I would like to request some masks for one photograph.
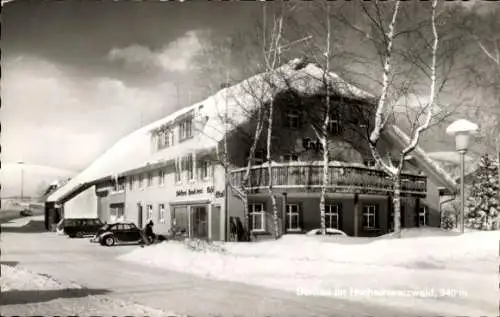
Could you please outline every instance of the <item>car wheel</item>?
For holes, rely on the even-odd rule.
[[[77,236],[74,234],[69,234],[68,236],[71,238],[75,238]]]
[[[104,241],[105,245],[108,246],[113,246],[115,244],[115,240],[114,237],[110,236],[109,236],[105,238]]]
[[[83,233],[81,232],[77,232],[76,235],[77,238],[82,238],[83,237]]]

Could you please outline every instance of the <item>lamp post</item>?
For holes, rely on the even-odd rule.
[[[465,155],[468,149],[469,139],[471,134],[473,134],[478,130],[478,126],[476,124],[464,119],[460,119],[452,123],[446,130],[447,134],[451,135],[455,137],[456,151],[460,152],[460,170],[461,184],[460,188],[461,204],[460,215],[461,213],[460,222],[460,232],[464,234],[464,216],[465,212],[464,189],[465,189],[464,182],[465,159]]]
[[[23,169],[24,162],[22,161],[17,162],[21,167],[21,202],[23,202],[24,198],[24,167]]]

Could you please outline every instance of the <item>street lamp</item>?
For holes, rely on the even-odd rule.
[[[17,162],[21,167],[21,202],[23,202],[24,198],[24,171],[23,166],[24,162],[22,161]]]
[[[461,186],[460,190],[461,200],[461,220],[460,229],[461,233],[464,233],[464,213],[465,208],[464,193],[464,179],[465,159],[465,155],[468,149],[470,135],[475,133],[478,129],[477,123],[476,124],[464,119],[460,119],[452,123],[446,130],[447,134],[455,137],[456,150],[460,153],[460,164]]]

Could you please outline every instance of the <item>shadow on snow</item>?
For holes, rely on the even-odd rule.
[[[0,305],[6,305],[27,304],[32,303],[45,302],[61,298],[77,298],[84,297],[92,295],[102,295],[110,292],[104,289],[62,289],[58,290],[16,290],[2,291],[0,299]]]

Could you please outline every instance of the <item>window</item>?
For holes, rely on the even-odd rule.
[[[110,216],[114,217],[115,219],[115,221],[123,221],[124,217],[124,205],[122,204],[114,204],[110,205]]]
[[[286,118],[286,125],[288,128],[297,129],[299,128],[300,124],[300,117],[297,111],[291,111],[287,113]]]
[[[188,138],[192,137],[192,119],[190,118],[188,119],[186,119],[179,124],[179,138],[180,140],[184,140]]]
[[[179,159],[176,159],[175,162],[175,182],[177,182],[177,183],[181,181],[181,171]]]
[[[153,181],[153,177],[152,173],[148,173],[147,178],[147,186],[152,186]]]
[[[117,207],[117,218],[123,220],[124,216],[124,207],[125,206],[121,205]]]
[[[119,181],[117,187],[118,191],[124,191],[125,189],[125,182],[123,179]]]
[[[163,204],[159,204],[159,213],[158,218],[160,222],[161,223],[165,223],[165,205]]]
[[[265,226],[264,222],[265,218],[264,204],[254,203],[253,204],[249,204],[249,210],[250,222],[251,222],[250,226],[252,231],[263,231],[265,230]]]
[[[294,162],[298,161],[298,155],[294,154],[288,154],[283,156],[283,161],[286,162]]]
[[[133,188],[134,178],[135,177],[131,176],[129,178],[129,190],[132,190]]]
[[[327,204],[329,205],[325,205],[325,220],[326,228],[335,229],[340,229],[340,218],[339,220],[340,205],[338,204]]]
[[[189,180],[193,180],[194,178],[194,172],[193,155],[187,155],[183,157],[182,162],[183,163],[182,165],[183,171],[187,171],[187,179]]]
[[[365,205],[363,208],[363,227],[366,228],[373,229],[371,228],[376,228],[376,223],[377,209],[378,209],[376,205]]]
[[[139,188],[143,188],[143,175],[139,175],[139,179],[138,181],[139,185]]]
[[[299,225],[299,205],[297,204],[287,204],[286,209],[287,225],[286,230],[289,231],[300,231],[301,229]]]
[[[158,179],[158,183],[161,187],[162,186],[164,185],[165,177],[165,173],[162,169],[161,171],[160,169]]]
[[[148,204],[147,207],[147,219],[148,221],[152,219],[153,215],[153,206],[150,204]]]
[[[334,117],[330,117],[330,119],[328,123],[328,132],[333,135],[340,135],[342,131],[340,122]]]
[[[207,179],[209,176],[209,170],[210,164],[209,166],[209,161],[205,160],[204,159],[201,163],[201,179]]]
[[[164,133],[165,135],[164,131],[159,131],[157,135],[157,142],[158,142],[157,146],[159,150],[164,148],[165,147],[164,138]]]
[[[164,146],[165,148],[171,146],[171,135],[170,137],[171,131],[164,131],[163,134],[163,140]]]
[[[376,165],[376,161],[372,159],[366,159],[368,160],[364,160],[364,165],[370,167],[375,167]]]
[[[420,206],[419,211],[419,226],[424,226],[428,225],[428,213],[427,206]]]

